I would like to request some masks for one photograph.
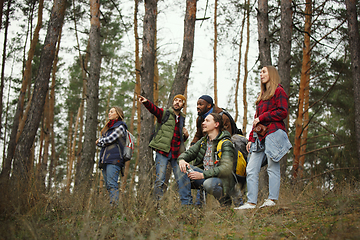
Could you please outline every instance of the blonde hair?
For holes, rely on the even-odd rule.
[[[119,117],[118,118],[121,122],[124,118],[124,114],[122,108],[115,106],[116,107],[111,107],[109,110],[109,111],[113,108],[115,109],[115,111]],[[109,129],[108,124],[110,121],[109,119],[101,131],[101,135],[102,135]]]
[[[261,92],[258,97],[256,102],[256,106],[262,99],[263,101],[271,99],[274,96],[276,89],[278,86],[280,82],[280,77],[278,71],[275,67],[271,66],[264,66],[266,67],[268,71],[269,81],[266,83],[261,83]]]

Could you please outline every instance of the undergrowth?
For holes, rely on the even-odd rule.
[[[176,191],[169,188],[160,204],[153,203],[150,196],[144,201],[135,197],[129,197],[131,193],[122,193],[118,206],[109,206],[106,194],[102,193],[91,193],[85,202],[79,203],[79,197],[74,195],[60,194],[45,197],[25,213],[19,213],[10,202],[1,204],[7,204],[8,208],[0,213],[0,239],[360,239],[360,193],[358,187],[346,185],[334,187],[331,191],[321,188],[319,184],[312,182],[305,186],[296,188],[290,184],[282,184],[280,199],[276,206],[262,209],[257,208],[252,210],[235,210],[231,207],[221,207],[213,197],[208,196],[206,205],[202,208],[191,206],[184,207],[180,205]]]

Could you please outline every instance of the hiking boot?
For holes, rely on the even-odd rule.
[[[239,207],[234,208],[234,210],[239,210],[252,209],[256,208],[256,205],[254,204],[248,203],[248,202],[243,205]]]
[[[262,205],[261,204],[260,208],[274,206],[276,205],[275,201],[274,201],[270,199],[266,199]]]

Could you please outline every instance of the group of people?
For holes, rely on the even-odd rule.
[[[189,149],[185,150],[184,143],[190,135],[185,127],[185,115],[182,110],[186,103],[186,98],[179,94],[174,97],[172,107],[166,110],[158,107],[143,96],[139,96],[139,100],[157,119],[154,136],[148,145],[156,151],[155,163],[156,169],[156,175],[154,187],[154,193],[156,200],[161,200],[165,183],[167,164],[171,164],[178,187],[180,200],[182,205],[193,205],[193,198],[191,194],[191,189],[198,189],[196,204],[202,204],[207,194],[212,194],[223,206],[229,206],[234,202],[235,209],[248,209],[255,208],[257,203],[259,174],[262,164],[267,160],[267,170],[269,177],[269,196],[260,207],[275,206],[278,199],[280,187],[280,165],[279,161],[288,151],[291,147],[286,131],[284,120],[288,114],[288,97],[280,83],[280,79],[277,69],[271,65],[262,68],[260,73],[261,85],[261,91],[256,101],[256,112],[246,149],[249,153],[246,170],[247,194],[247,201],[244,205],[241,201],[234,201],[235,196],[238,196],[235,179],[233,175],[233,163],[235,155],[235,148],[231,141],[223,141],[221,148],[221,156],[217,151],[218,143],[223,139],[230,139],[233,131],[229,117],[222,113],[223,109],[215,106],[211,97],[207,95],[201,96],[197,102],[197,108],[198,116],[196,122],[196,132]],[[106,187],[109,192],[111,204],[118,202],[118,185],[117,181],[124,164],[121,154],[123,147],[119,139],[125,137],[127,125],[123,122],[124,116],[120,108],[114,107],[109,110],[109,121],[101,132],[101,136],[96,142],[97,146],[101,147],[99,166],[102,170]],[[266,133],[262,135],[258,134],[254,131],[259,123],[267,127]]]

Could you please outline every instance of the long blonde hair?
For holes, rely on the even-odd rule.
[[[115,107],[111,107],[109,110],[109,111],[113,108],[115,109],[115,111],[119,117],[118,119],[121,121],[124,119],[124,115],[123,111],[121,107],[113,106]],[[110,121],[109,119],[101,131],[101,135],[105,134],[108,129],[109,129],[108,124]]]
[[[271,66],[264,66],[267,68],[269,77],[269,81],[266,83],[265,84],[261,83],[261,92],[258,97],[256,102],[256,106],[262,99],[263,101],[271,99],[274,96],[276,88],[277,88],[280,82],[280,77],[278,71],[275,67]]]

